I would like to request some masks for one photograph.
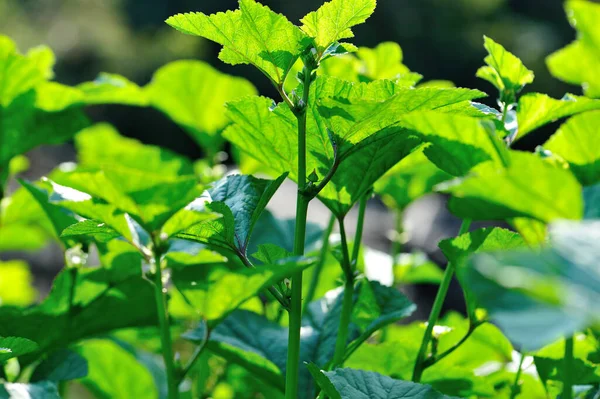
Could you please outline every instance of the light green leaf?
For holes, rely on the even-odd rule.
[[[449,180],[452,176],[439,169],[432,163],[427,158],[422,151],[416,151],[411,154],[402,160],[391,169],[375,183],[374,188],[375,192],[380,196],[388,208],[395,210],[402,211],[411,203],[422,196],[432,192],[435,185],[444,181]]]
[[[77,348],[78,353],[88,361],[89,374],[80,380],[96,397],[106,399],[124,399],[139,398],[158,399],[158,392],[151,373],[132,355],[115,343],[107,340],[96,339],[87,341]]]
[[[569,336],[590,326],[598,325],[600,321],[593,307],[600,299],[600,275],[596,266],[598,247],[597,243],[600,236],[600,227],[597,221],[581,222],[563,222],[552,225],[550,236],[550,245],[542,250],[480,253],[471,259],[469,272],[465,274],[465,281],[481,306],[487,309],[491,316],[508,337],[528,350],[537,349],[561,337]]]
[[[525,67],[521,60],[513,54],[509,52],[501,45],[492,40],[491,38],[484,36],[484,45],[488,53],[484,60],[487,66],[482,67],[477,71],[476,76],[489,82],[497,88],[500,93],[500,100],[505,103],[512,103],[516,102],[516,95],[525,85],[533,82],[534,78],[534,73]]]
[[[252,64],[263,72],[277,86],[282,85],[287,74],[305,46],[305,36],[300,29],[287,20],[283,15],[275,13],[268,8],[252,0],[240,0],[238,10],[208,15],[199,12],[195,13],[177,14],[166,20],[167,24],[184,33],[203,37],[223,45],[219,57],[222,61],[231,65],[244,64]]]
[[[565,8],[571,24],[578,32],[578,39],[574,42],[552,54],[546,60],[549,70],[555,77],[572,84],[581,85],[586,95],[595,98],[600,97],[600,78],[596,72],[600,66],[600,29],[597,22],[600,17],[600,5],[587,1],[570,0],[566,2]]]
[[[12,336],[6,337],[0,337],[0,364],[4,364],[8,360],[15,357],[19,357],[26,354],[36,351],[39,347],[37,343],[31,340],[25,338]]]
[[[205,205],[208,209],[225,215],[222,219],[194,226],[179,234],[179,237],[212,245],[225,250],[238,251],[245,255],[252,232],[259,217],[274,194],[288,175],[284,173],[275,180],[261,179],[245,175],[233,175],[225,177],[215,184],[213,188],[209,190],[209,198]]]
[[[0,384],[0,399],[60,399],[60,398],[57,386],[52,382],[45,381],[33,384],[19,383],[8,383]]]
[[[8,261],[0,261],[0,306],[27,306],[33,303],[38,295],[37,291],[33,285],[33,277],[26,262],[19,260],[10,260]]]
[[[199,316],[208,321],[211,328],[231,312],[264,289],[299,271],[311,265],[309,261],[294,261],[283,264],[261,266],[253,269],[247,269],[231,270],[223,264],[204,264],[173,270],[173,282],[186,301],[196,312]]]
[[[397,399],[402,398],[425,399],[445,399],[450,397],[442,394],[434,390],[431,386],[405,381],[398,380],[373,372],[344,368],[326,372],[322,372],[329,380],[337,392],[337,396],[332,392],[325,392],[329,395],[343,399]],[[326,386],[320,386],[324,389],[331,389]]]
[[[88,105],[101,104],[118,104],[143,107],[149,105],[149,100],[143,89],[126,78],[116,74],[102,73],[93,81],[83,83],[75,87],[82,93],[84,103]]]
[[[455,215],[476,220],[504,220],[517,217],[528,217],[544,222],[550,222],[557,219],[580,219],[583,214],[583,202],[581,196],[581,187],[573,175],[567,170],[562,169],[530,153],[511,151],[509,166],[506,168],[493,162],[484,163],[477,166],[467,177],[438,185],[439,191],[452,194],[448,207]]]
[[[350,28],[356,25],[363,23],[375,11],[376,0],[333,0],[324,4],[317,10],[308,14],[302,18],[302,30],[308,35],[313,38],[320,56],[332,44],[342,39],[352,38],[354,36]]]
[[[522,137],[542,126],[560,119],[583,112],[593,110],[600,109],[600,101],[576,96],[567,93],[562,99],[558,100],[550,97],[544,94],[536,93],[528,93],[520,98],[517,111],[518,131],[517,139]]]
[[[207,146],[214,140],[218,140],[217,136],[229,122],[223,111],[225,103],[242,97],[256,94],[256,90],[252,84],[245,79],[224,74],[205,63],[198,61],[175,61],[164,66],[156,71],[151,82],[145,89],[152,105],[162,111],[175,122],[183,127],[197,143]]]
[[[560,127],[558,131],[544,144],[544,148],[559,156],[569,163],[570,168],[582,185],[586,186],[595,184],[600,182],[600,132],[596,129],[600,122],[600,111],[587,113],[573,117]]]
[[[439,266],[429,259],[425,253],[421,252],[414,252],[412,253],[404,253],[399,256],[397,263],[393,266],[394,280],[395,283],[406,284],[438,284],[442,281],[443,273]]]
[[[284,259],[289,258],[294,256],[293,253],[286,250],[274,244],[262,244],[258,246],[258,251],[251,256],[263,263],[270,264],[274,264]]]
[[[32,59],[19,53],[14,42],[6,36],[0,34],[0,72],[0,81],[3,82],[0,92],[0,107],[7,108],[16,98],[34,88],[40,83],[44,81],[45,76],[43,70],[39,67],[36,58]]]
[[[61,238],[66,239],[76,239],[82,236],[87,236],[92,237],[95,242],[107,242],[111,240],[122,236],[122,234],[105,223],[87,219],[73,224],[64,229],[61,234]]]
[[[85,358],[73,351],[68,349],[60,349],[48,355],[35,369],[30,380],[31,382],[46,381],[67,381],[86,377],[88,373],[88,364]]]

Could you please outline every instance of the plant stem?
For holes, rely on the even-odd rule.
[[[521,356],[519,363],[517,372],[515,378],[515,379],[511,388],[511,394],[510,399],[515,399],[517,396],[519,392],[519,382],[521,377],[523,365],[525,357],[525,353],[522,353]]]
[[[274,286],[269,286],[268,291],[272,297],[278,301],[284,309],[289,310],[290,305],[286,297]],[[245,266],[250,269],[255,269],[255,265],[242,253],[238,251],[237,253],[238,257]]]
[[[178,399],[178,385],[176,380],[172,342],[169,319],[163,285],[162,278],[161,259],[162,255],[158,249],[159,247],[155,245],[155,268],[154,285],[155,299],[157,310],[161,340],[162,353],[165,365],[168,388],[168,399]]]
[[[364,224],[365,215],[367,202],[370,195],[370,191],[362,196],[359,201],[359,210],[358,217],[352,254],[351,260],[351,264],[352,268],[356,268],[356,263],[358,259]]]
[[[312,70],[303,67],[304,79],[302,104],[303,110],[294,110],[298,121],[298,164],[297,181],[298,185],[294,245],[294,255],[300,256],[304,255],[305,238],[308,206],[310,201],[304,192],[307,186],[306,169],[306,129],[307,115],[306,111],[309,95]],[[300,336],[302,312],[302,271],[294,274],[291,279],[291,298],[289,318],[288,353],[286,367],[286,378],[285,399],[296,399],[298,388],[298,379],[300,360]]]
[[[177,379],[177,386],[179,386],[186,376],[194,366],[199,359],[208,342],[210,334],[210,330],[207,325],[203,340],[197,347],[192,356],[186,365],[181,371]]]
[[[564,371],[563,384],[563,388],[562,392],[561,399],[573,399],[573,382],[571,377],[574,357],[574,341],[572,336],[565,339]]]
[[[342,266],[345,276],[345,280],[340,319],[340,323],[336,340],[335,349],[331,368],[333,369],[339,366],[343,363],[344,356],[347,344],[349,326],[352,312],[354,291],[354,274],[351,261],[349,257],[349,253],[343,217],[338,218],[341,238],[342,253],[343,257]]]
[[[306,310],[308,305],[314,298],[317,286],[319,281],[320,275],[326,261],[329,248],[329,239],[333,229],[336,219],[333,213],[330,218],[329,222],[324,232],[322,238],[322,244],[319,256],[318,262],[314,268],[307,294],[304,301],[304,307],[303,314]]]
[[[444,273],[443,279],[439,288],[430,313],[427,325],[421,344],[413,371],[412,382],[419,382],[425,368],[424,362],[432,335],[433,329],[439,317],[451,282],[454,274],[454,265],[450,262],[449,262]],[[464,219],[462,222],[459,233],[461,235],[468,231],[471,222],[470,219]]]
[[[468,339],[473,333],[479,325],[483,324],[485,322],[481,322],[476,324],[470,324],[469,328],[467,332],[458,342],[448,349],[440,354],[425,359],[423,367],[425,369],[433,365],[444,358],[449,355],[457,349],[464,343],[468,340]]]
[[[392,242],[392,254],[391,252],[393,263],[394,265],[398,263],[400,255],[402,251],[402,246],[401,237],[403,229],[402,217],[402,213],[399,209],[394,212],[395,225],[394,238]]]

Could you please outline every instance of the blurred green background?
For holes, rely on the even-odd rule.
[[[183,35],[168,27],[164,22],[167,17],[179,12],[198,11],[209,13],[237,8],[236,0],[0,0],[0,32],[11,36],[23,50],[39,44],[48,44],[57,53],[56,80],[70,84],[94,79],[100,71],[119,73],[140,84],[146,83],[157,68],[170,61],[178,59],[203,59],[225,72],[247,77],[257,86],[262,94],[276,97],[267,80],[251,67],[232,67],[217,60],[218,46],[199,38]],[[427,79],[444,79],[453,81],[457,85],[493,92],[487,83],[474,76],[484,57],[483,34],[490,36],[521,58],[536,75],[535,81],[527,90],[544,92],[558,98],[568,91],[579,94],[579,88],[566,86],[550,76],[544,63],[545,56],[573,40],[575,34],[565,17],[562,0],[379,0],[375,14],[367,23],[356,28],[354,43],[360,46],[373,46],[382,41],[397,41],[404,49],[404,62],[414,71],[421,73]],[[126,135],[142,138],[147,142],[166,146],[192,157],[200,156],[200,150],[182,131],[158,112],[151,109],[109,106],[92,108],[92,119],[110,121]],[[262,2],[297,23],[301,17],[321,4],[321,0],[290,1],[286,0],[263,0]],[[519,144],[521,148],[531,149],[544,140],[544,136],[555,129],[550,126],[546,131]]]

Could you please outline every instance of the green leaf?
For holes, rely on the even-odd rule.
[[[0,384],[0,399],[60,399],[57,386],[54,383],[47,381],[32,384],[20,383],[8,383]]]
[[[585,97],[581,97],[570,94],[566,94],[562,99],[558,100],[550,97],[544,94],[536,93],[529,93],[522,96],[519,100],[517,111],[518,131],[517,139],[521,138],[529,133],[542,126],[560,119],[583,112],[593,110],[600,109],[600,101],[589,99]]]
[[[245,255],[252,232],[259,217],[274,194],[288,175],[284,173],[275,180],[267,180],[245,175],[233,175],[225,177],[215,184],[209,191],[209,201],[205,205],[208,209],[225,215],[222,219],[194,226],[179,234],[179,237],[208,244],[223,249],[241,253]]]
[[[252,0],[240,0],[238,10],[208,15],[199,12],[195,13],[177,14],[166,20],[167,24],[184,33],[203,37],[223,45],[219,57],[222,61],[231,65],[244,64],[252,64],[264,73],[277,86],[282,85],[288,72],[304,48],[305,36],[300,29],[287,20],[283,15],[275,13],[268,8]]]
[[[324,371],[319,368],[318,366],[313,363],[307,363],[306,365],[312,377],[323,392],[331,399],[342,399],[339,393],[326,375]]]
[[[8,360],[12,358],[21,356],[35,351],[39,348],[37,343],[31,340],[20,337],[11,336],[7,337],[0,337],[0,364],[4,364]]]
[[[0,72],[0,79],[3,83],[0,93],[0,106],[4,108],[8,107],[16,98],[30,90],[35,88],[35,86],[44,81],[45,76],[42,70],[38,65],[35,59],[32,59],[19,53],[14,42],[6,36],[0,34]]]
[[[443,272],[438,265],[428,259],[427,255],[422,252],[414,252],[412,253],[404,253],[400,255],[397,263],[393,266],[394,280],[395,283],[406,284],[440,284],[443,277]]]
[[[251,256],[263,263],[270,264],[274,264],[280,261],[294,256],[294,254],[276,245],[272,244],[262,244],[258,246],[258,251]]]
[[[557,167],[533,154],[514,151],[510,151],[510,165],[506,168],[493,162],[484,163],[478,166],[466,177],[438,185],[438,190],[452,195],[448,207],[455,215],[476,220],[504,220],[517,217],[528,217],[544,222],[550,222],[557,219],[580,219],[583,214],[583,205],[581,195],[581,187],[573,175],[568,171]]]
[[[82,102],[87,105],[104,104],[118,104],[143,107],[149,105],[149,98],[141,87],[122,76],[116,74],[102,73],[93,81],[83,83],[75,87],[82,93]]]
[[[129,353],[115,343],[107,340],[96,339],[85,342],[77,348],[78,353],[88,361],[89,374],[80,380],[96,397],[108,399],[120,399],[141,398],[158,399],[158,393],[151,373]]]
[[[224,74],[205,63],[198,61],[175,61],[164,66],[156,71],[151,82],[145,89],[152,105],[162,111],[175,122],[183,127],[198,144],[206,146],[210,144],[229,123],[223,111],[225,103],[242,97],[256,94],[256,90],[252,84],[245,79]]]
[[[284,264],[266,265],[251,269],[230,270],[224,264],[205,264],[173,270],[172,278],[176,287],[183,296],[185,301],[192,307],[199,316],[208,321],[211,327],[215,325],[231,312],[264,289],[299,271],[311,265],[309,261],[293,261]]]
[[[584,205],[584,219],[600,219],[600,183],[593,186],[584,187],[583,191]]]
[[[345,368],[327,372],[322,372],[329,380],[338,393],[325,391],[329,395],[334,395],[333,398],[350,399],[393,399],[402,398],[425,399],[445,399],[450,397],[442,394],[434,390],[431,386],[405,381],[398,380],[373,372]],[[325,385],[320,388],[331,390],[331,386]]]
[[[600,16],[600,6],[594,2],[570,0],[566,2],[565,7],[567,15],[571,24],[578,32],[578,39],[572,43],[552,54],[546,59],[547,65],[552,75],[568,83],[581,85],[586,95],[595,98],[600,97],[600,77],[595,72],[600,66],[600,30],[597,21]]]
[[[53,352],[36,367],[30,379],[31,382],[48,381],[55,381],[53,382],[73,380],[86,377],[88,373],[88,364],[85,358],[76,352],[68,349],[60,349]]]
[[[559,156],[569,163],[570,168],[582,185],[586,186],[595,184],[600,182],[600,136],[596,128],[600,122],[600,111],[587,113],[573,117],[560,127],[558,131],[544,144],[544,148]]]
[[[452,176],[439,169],[431,162],[427,158],[422,151],[416,151],[411,154],[402,160],[391,169],[375,183],[374,188],[375,192],[380,196],[388,208],[399,211],[403,211],[407,206],[417,199],[433,191],[434,186],[444,181],[449,180]]]
[[[520,59],[513,54],[509,52],[501,45],[492,40],[491,38],[484,36],[484,45],[488,53],[484,60],[487,66],[482,67],[477,71],[476,76],[487,81],[496,87],[500,93],[500,100],[505,103],[512,103],[516,102],[516,95],[525,85],[533,82],[534,78],[534,73],[525,67]]]
[[[598,222],[563,222],[552,225],[550,236],[550,246],[540,250],[480,253],[471,259],[469,272],[465,274],[466,283],[482,307],[486,308],[495,321],[512,341],[522,345],[527,350],[539,348],[561,337],[569,336],[599,322],[597,312],[593,312],[594,306],[600,299],[600,277],[596,263],[598,249],[597,242],[600,232]]]
[[[438,168],[447,173],[456,176],[463,176],[475,166],[486,161],[491,161],[495,164],[503,164],[508,156],[506,147],[497,136],[492,122],[468,116],[442,113],[438,112],[415,112],[402,117],[399,124],[419,136],[422,140],[431,144],[424,149],[424,153]]]
[[[7,261],[0,261],[0,274],[2,277],[0,280],[0,306],[27,306],[33,303],[38,295],[37,291],[33,285],[33,277],[26,262],[19,260],[11,260]]]
[[[342,39],[352,38],[354,36],[350,28],[354,26],[362,23],[374,12],[376,4],[376,0],[352,0],[348,1],[340,0],[333,0],[324,4],[317,10],[308,14],[302,18],[302,30],[309,36],[313,38],[319,54],[320,55],[332,44]]]

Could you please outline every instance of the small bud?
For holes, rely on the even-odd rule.
[[[319,181],[319,177],[315,170],[313,170],[309,175],[307,178],[309,182],[315,183]]]

